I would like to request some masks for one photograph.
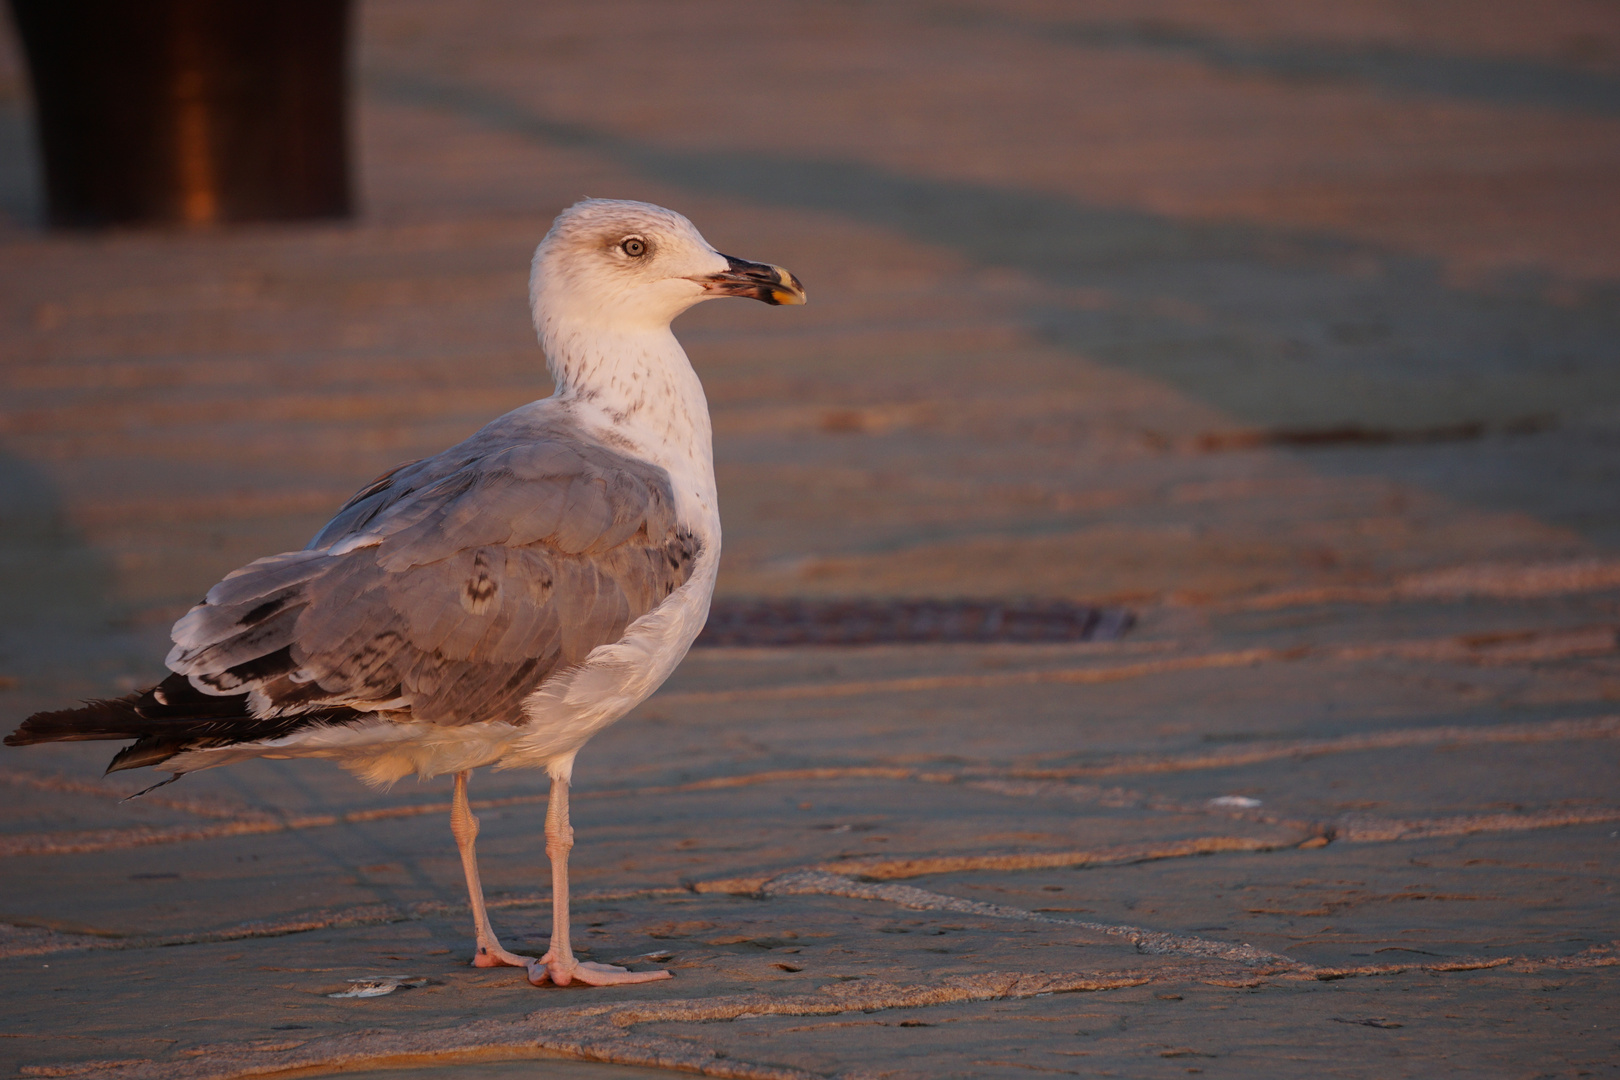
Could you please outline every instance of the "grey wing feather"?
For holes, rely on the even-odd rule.
[[[176,624],[169,666],[207,694],[247,694],[257,716],[281,716],[339,704],[367,711],[402,710],[419,719],[451,725],[498,718],[521,723],[521,700],[555,670],[579,663],[595,647],[618,640],[629,623],[654,607],[689,578],[699,543],[676,523],[667,474],[656,467],[593,444],[558,423],[536,423],[519,410],[441,455],[397,468],[355,495],[304,551],[263,558],[231,574]]]

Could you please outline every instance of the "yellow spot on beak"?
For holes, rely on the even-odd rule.
[[[772,298],[778,305],[803,305],[808,301],[803,287],[792,273],[781,267],[772,264],[771,268],[782,287],[772,290]]]

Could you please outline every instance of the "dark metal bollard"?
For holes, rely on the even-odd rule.
[[[350,0],[9,0],[28,60],[45,167],[49,222],[62,228],[151,223],[205,224],[346,216],[351,208],[347,145],[347,45]]]

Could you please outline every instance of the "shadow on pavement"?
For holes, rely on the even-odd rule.
[[[1366,84],[1399,96],[1439,98],[1603,115],[1620,115],[1620,77],[1578,66],[1607,58],[1602,40],[1573,36],[1564,47],[1570,64],[1558,64],[1513,57],[1472,56],[1380,44],[1358,46],[1294,40],[1247,42],[1159,19],[1124,21],[1037,20],[1006,14],[957,9],[939,12],[937,20],[953,26],[1023,35],[1094,50],[1145,52],[1191,58],[1213,69],[1295,82]]]

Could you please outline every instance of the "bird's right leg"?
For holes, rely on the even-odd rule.
[[[475,920],[476,950],[473,965],[479,967],[512,966],[530,969],[538,961],[506,951],[498,941],[489,922],[476,860],[475,843],[479,827],[479,819],[471,813],[467,795],[468,770],[455,773],[451,828],[459,850],[467,884],[472,911]]]
[[[576,982],[594,986],[633,984],[672,978],[672,973],[666,970],[633,972],[623,967],[578,960],[571,948],[568,860],[574,841],[569,814],[569,774],[572,757],[553,767],[545,830],[547,854],[552,866],[553,892],[552,898],[553,930],[549,949],[529,974],[529,981],[536,986],[549,979],[554,985],[563,986]]]

